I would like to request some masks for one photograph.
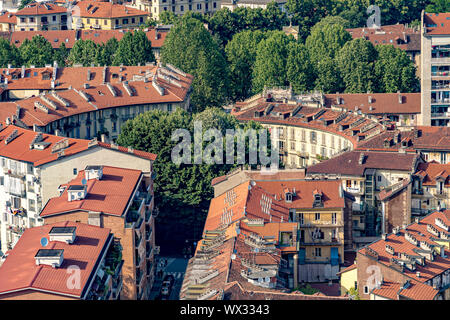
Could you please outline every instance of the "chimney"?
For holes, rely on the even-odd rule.
[[[420,278],[421,274],[418,270],[416,273],[417,278]]]
[[[25,66],[22,66],[21,71],[21,78],[24,78],[25,76]]]
[[[382,240],[386,240],[385,241],[387,240],[387,235],[388,234],[384,233],[382,235]]]
[[[365,157],[364,153],[361,153],[359,159],[359,163],[360,165],[364,164]]]
[[[373,101],[372,96],[369,96],[368,99],[368,103],[373,103]]]
[[[403,97],[400,92],[399,90],[398,92],[398,100],[399,104],[402,104],[403,102]]]

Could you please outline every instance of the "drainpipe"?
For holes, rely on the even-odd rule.
[[[294,289],[298,287],[298,253],[297,253],[293,255],[294,263]]]

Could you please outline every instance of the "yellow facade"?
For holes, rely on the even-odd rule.
[[[341,295],[345,295],[351,288],[355,288],[355,284],[357,283],[357,268],[354,268],[354,269],[346,271],[342,273],[341,274],[340,279]]]
[[[0,23],[0,31],[7,32],[14,31],[14,24],[8,23]]]
[[[299,223],[300,237],[300,248],[305,248],[305,263],[312,262],[317,263],[329,261],[331,256],[331,248],[337,248],[340,258],[340,262],[343,263],[344,251],[344,227],[343,210],[337,210],[316,208],[311,210],[297,210],[297,218]],[[319,238],[313,238],[315,234],[320,234]]]
[[[147,15],[139,15],[141,16],[125,17],[114,18],[106,17],[102,18],[82,17],[74,17],[73,22],[72,28],[77,29],[90,30],[88,29],[108,30],[121,29],[138,28],[139,26],[147,21],[148,17]]]

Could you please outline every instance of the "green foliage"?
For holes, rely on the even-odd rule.
[[[63,67],[66,66],[66,61],[67,61],[70,50],[67,48],[66,47],[64,41],[57,50],[54,50],[54,60],[57,61],[59,67]]]
[[[289,51],[287,61],[287,79],[291,85],[294,92],[299,93],[309,91],[313,89],[314,81],[315,77],[313,64],[311,62],[307,48],[302,44],[294,42],[289,43]]]
[[[156,61],[151,47],[151,42],[146,35],[142,30],[135,30],[134,33],[130,32],[125,33],[122,39],[119,41],[116,53],[113,60],[113,65],[139,65],[137,64],[145,65],[146,62]]]
[[[398,91],[405,92],[418,92],[420,89],[419,81],[416,76],[416,68],[411,60],[404,51],[391,45],[377,45],[376,49],[378,52],[378,58],[375,64],[375,74],[379,82],[378,92],[389,92],[393,93]]]
[[[306,286],[302,286],[295,289],[293,290],[295,291],[299,291],[306,295],[311,295],[316,293],[320,291],[312,287],[311,286],[310,284],[306,284]]]
[[[22,64],[20,52],[18,48],[14,45],[9,43],[9,41],[3,38],[0,38],[0,67],[7,67],[9,63],[13,66],[19,66]]]
[[[36,35],[30,40],[26,39],[22,44],[19,49],[22,59],[23,64],[27,66],[33,65],[37,67],[43,67],[47,64],[53,64],[53,49],[49,41],[40,35]]]
[[[18,8],[18,10],[21,10],[27,5],[34,1],[35,0],[21,0],[20,4]]]
[[[260,31],[252,31],[248,30],[235,34],[232,39],[232,40],[227,43],[225,50],[230,69],[231,79],[232,100],[244,100],[251,95],[252,76],[253,68],[255,63],[258,45],[261,40],[266,38],[267,33]]]
[[[354,300],[360,300],[360,297],[358,291],[353,287],[349,289],[348,294],[348,295],[353,298],[350,299]]]
[[[450,0],[431,0],[431,5],[430,3],[427,7],[426,5],[426,12],[433,13],[441,13],[450,12]]]
[[[160,13],[158,22],[161,24],[165,25],[174,24],[177,22],[178,18],[178,16],[174,13],[171,11],[164,11]]]
[[[342,92],[346,89],[334,58],[325,57],[318,62],[316,66],[316,73],[315,88],[326,93],[331,93]]]
[[[201,120],[203,132],[210,128],[217,128],[223,133],[228,129],[232,129],[240,127],[235,118],[218,108],[209,108],[198,114],[194,115],[180,109],[170,113],[157,110],[144,113],[125,123],[122,128],[121,133],[117,141],[120,146],[132,146],[133,148],[158,154],[158,158],[154,164],[154,169],[158,177],[155,181],[155,204],[159,212],[157,222],[166,226],[164,230],[178,230],[175,234],[167,235],[167,241],[178,235],[185,239],[189,237],[200,238],[211,198],[213,197],[213,190],[211,186],[211,179],[226,174],[235,165],[217,164],[183,164],[177,165],[172,162],[171,154],[172,150],[180,141],[171,141],[172,133],[177,129],[187,129],[191,135],[191,142],[194,143],[194,121]],[[157,235],[165,237],[164,232],[160,231]],[[192,155],[194,151],[193,144],[191,150]]]
[[[261,41],[258,46],[256,59],[253,74],[253,91],[257,93],[263,90],[264,86],[274,87],[275,86],[285,86],[289,85],[287,77],[287,60],[289,49],[289,43],[296,41],[292,36],[287,36],[282,32],[275,32],[269,37]]]
[[[97,46],[97,52],[96,61],[98,65],[105,66],[109,66],[113,64],[113,61],[119,46],[119,41],[115,38],[111,38],[105,43],[101,44]]]
[[[229,89],[229,69],[225,59],[217,43],[199,20],[187,17],[180,20],[171,30],[167,36],[163,47],[161,51],[161,59],[163,63],[169,63],[194,76],[192,87],[193,91],[191,100],[194,110],[201,111],[210,106],[222,106],[227,100]]]
[[[347,42],[337,54],[336,59],[336,64],[346,87],[345,92],[350,93],[357,93],[374,92],[377,87],[377,80],[374,71],[374,64],[377,57],[377,52],[371,42],[363,39],[354,39],[354,40]]]
[[[97,45],[91,40],[80,40],[82,39],[76,41],[72,48],[68,57],[68,65],[78,64],[82,64],[84,66],[89,66],[96,61],[97,53]]]

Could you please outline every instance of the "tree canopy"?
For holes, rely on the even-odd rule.
[[[9,41],[3,38],[0,38],[0,67],[7,67],[9,63],[13,66],[18,66],[22,64],[22,61],[20,53],[17,47],[13,45],[10,44]]]
[[[53,49],[49,41],[40,35],[35,35],[37,36],[33,36],[31,40],[25,39],[19,49],[22,59],[22,63],[28,66],[33,65],[37,67],[43,67],[47,64],[53,64]]]
[[[144,63],[156,61],[151,47],[151,42],[148,38],[144,31],[140,30],[136,30],[133,32],[127,32],[119,42],[113,61],[113,65],[139,65],[137,64],[146,65]],[[114,46],[111,42],[109,50],[112,50]]]
[[[192,103],[195,110],[200,111],[204,110],[207,106],[220,106],[227,101],[229,90],[229,69],[226,60],[217,43],[199,20],[187,17],[179,20],[167,36],[163,47],[161,51],[161,59],[163,63],[169,63],[194,76],[193,84]]]

